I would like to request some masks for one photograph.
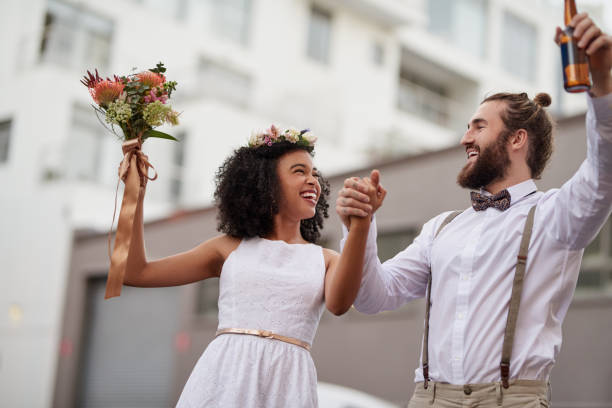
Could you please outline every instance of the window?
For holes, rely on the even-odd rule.
[[[383,232],[378,235],[377,243],[378,249],[378,253],[381,263],[395,256],[396,254],[404,249],[413,242],[414,238],[418,235],[418,231],[414,228],[409,228],[407,229],[389,232]]]
[[[183,179],[184,159],[187,141],[186,134],[183,132],[177,136],[178,142],[173,142],[172,163],[172,172],[170,188],[170,196],[175,202],[180,200],[183,188]]]
[[[589,246],[585,249],[580,274],[578,280],[578,289],[585,289],[605,290],[612,287],[612,216],[602,228],[598,235]]]
[[[11,120],[0,121],[0,163],[5,163],[8,161],[10,144],[11,128]]]
[[[211,60],[205,59],[201,59],[199,69],[199,76],[198,80],[201,91],[200,93],[213,98],[234,104],[243,107],[247,107],[250,99],[251,87],[251,79],[248,75],[228,67],[219,64]]]
[[[208,315],[212,317],[216,317],[218,312],[219,284],[219,278],[210,278],[204,280],[199,283],[197,299],[197,313],[203,315]]]
[[[384,64],[384,45],[377,41],[374,41],[371,46],[371,59],[374,65],[377,66],[383,66]]]
[[[113,29],[112,21],[89,12],[83,8],[74,6],[58,0],[49,0],[45,20],[40,52],[43,61],[79,69],[92,68],[104,69],[109,64],[110,47]]]
[[[312,7],[311,10],[308,35],[307,54],[312,59],[325,64],[329,64],[329,56],[331,36],[331,22],[332,18],[330,13],[317,7]]]
[[[486,15],[487,11],[487,0],[428,0],[429,30],[433,33],[445,38],[458,47],[475,55],[480,56],[485,56],[485,44],[487,25]]]
[[[537,62],[536,55],[537,32],[535,27],[516,16],[510,13],[506,12],[504,16],[502,41],[503,41],[502,65],[505,70],[527,81],[535,81],[536,69]]]
[[[67,140],[64,154],[66,155],[64,174],[68,179],[76,180],[97,181],[100,175],[100,168],[103,146],[102,139],[107,131],[102,127],[96,118],[92,108],[88,106],[76,105],[73,111],[72,124]]]
[[[210,21],[211,27],[215,33],[220,37],[228,39],[239,44],[247,45],[248,41],[248,33],[250,28],[251,0],[209,0],[212,11]]]
[[[398,106],[400,110],[413,114],[423,119],[428,120],[443,126],[449,125],[449,120],[453,102],[447,96],[447,91],[445,87],[424,79],[410,72],[402,71],[400,75],[400,80],[398,92]]]

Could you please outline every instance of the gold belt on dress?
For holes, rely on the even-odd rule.
[[[265,338],[273,339],[281,341],[302,347],[310,352],[311,345],[306,342],[290,337],[284,336],[277,334],[271,332],[267,330],[246,329],[234,328],[226,328],[224,329],[220,329],[216,332],[216,336],[224,334],[241,334],[257,336]]]

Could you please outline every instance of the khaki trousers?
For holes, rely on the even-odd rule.
[[[423,382],[417,383],[413,396],[408,404],[408,408],[496,408],[500,407],[511,408],[549,408],[548,387],[545,381],[525,380],[511,380],[509,389],[503,388],[500,383],[457,385],[430,382],[426,390],[423,386]]]

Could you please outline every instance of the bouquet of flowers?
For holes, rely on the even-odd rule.
[[[121,77],[114,75],[113,79],[100,77],[96,68],[95,73],[88,72],[81,81],[88,89],[96,105],[92,105],[97,113],[105,117],[105,122],[111,125],[111,129],[115,135],[114,125],[119,126],[123,133],[123,141],[138,138],[142,141],[150,137],[178,140],[168,134],[153,129],[165,123],[178,124],[178,114],[167,102],[177,85],[176,81],[167,81],[163,73],[167,70],[161,62],[154,68],[139,73]]]
[[[95,73],[88,72],[81,81],[88,89],[95,103],[93,107],[99,119],[104,116],[103,125],[110,124],[110,130],[123,141],[122,149],[124,156],[119,168],[119,179],[126,183],[118,222],[115,243],[111,256],[111,231],[108,240],[110,263],[105,298],[120,296],[130,246],[136,210],[139,200],[143,197],[147,180],[156,180],[157,174],[141,149],[143,141],[150,137],[162,138],[177,141],[172,135],[153,129],[165,123],[177,125],[179,115],[167,102],[177,85],[176,81],[167,81],[164,73],[166,69],[161,61],[152,69],[126,76],[113,75],[113,79],[100,77],[96,68]],[[115,133],[115,126],[121,127],[122,135]],[[148,176],[150,167],[155,173],[153,177]]]

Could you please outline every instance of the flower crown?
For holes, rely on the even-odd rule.
[[[305,129],[300,131],[292,128],[281,130],[274,125],[271,125],[271,127],[264,131],[253,131],[248,143],[249,147],[254,148],[258,148],[265,145],[267,146],[271,146],[275,143],[284,142],[288,142],[307,147],[314,147],[315,142],[317,141],[317,137],[311,133],[309,129]]]

